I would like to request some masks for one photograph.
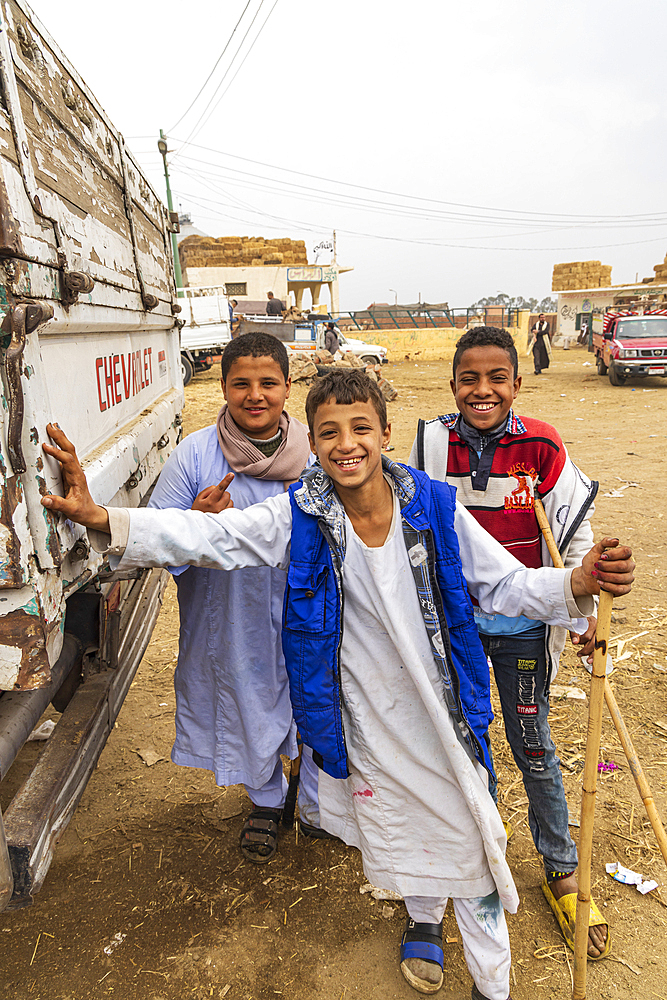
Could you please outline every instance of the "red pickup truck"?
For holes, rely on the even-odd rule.
[[[603,333],[592,332],[592,350],[596,357],[597,370],[600,375],[608,374],[611,385],[623,386],[627,378],[654,376],[667,377],[667,310],[654,310],[641,314],[634,312],[609,312],[604,316]]]

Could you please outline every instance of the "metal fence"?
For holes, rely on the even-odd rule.
[[[504,329],[518,326],[519,310],[515,308],[493,307],[483,309],[457,308],[442,310],[413,310],[399,307],[381,309],[341,312],[337,317],[338,324],[348,328],[362,331],[419,328],[462,329],[472,326],[483,325],[499,327]]]

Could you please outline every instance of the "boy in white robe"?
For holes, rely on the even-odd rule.
[[[506,1000],[509,995],[510,952],[503,905],[514,912],[519,899],[503,856],[506,842],[503,826],[487,789],[487,771],[479,738],[472,736],[458,698],[465,677],[453,677],[451,652],[459,625],[449,623],[427,594],[440,594],[448,579],[459,595],[463,593],[460,572],[482,607],[496,613],[522,613],[578,629],[601,585],[615,594],[628,593],[634,575],[630,550],[604,538],[585,556],[581,566],[571,570],[527,570],[487,534],[463,508],[455,508],[460,555],[436,569],[440,592],[433,583],[433,544],[437,547],[444,528],[424,528],[422,499],[440,498],[428,517],[444,515],[451,488],[432,482],[425,475],[382,459],[382,449],[389,443],[386,407],[377,387],[359,371],[334,372],[317,381],[307,400],[311,445],[321,463],[287,494],[275,497],[244,511],[200,512],[102,509],[90,497],[74,448],[60,430],[49,425],[48,432],[58,447],[44,446],[47,453],[61,461],[66,497],[44,497],[45,505],[92,529],[92,541],[121,567],[183,562],[228,569],[256,565],[291,566],[293,593],[285,601],[283,643],[287,656],[295,715],[301,730],[311,728],[309,741],[328,772],[320,775],[320,807],[324,826],[361,849],[365,873],[383,888],[396,888],[405,898],[409,916],[401,947],[401,971],[415,990],[434,994],[443,983],[442,918],[449,894],[453,901],[473,982],[473,997]],[[311,516],[334,558],[323,572],[295,561],[304,557],[301,533],[308,533]],[[320,738],[315,717],[332,718],[324,692],[340,694],[339,739]],[[327,642],[327,628],[338,644],[337,663],[323,661],[320,668],[309,657],[309,642],[317,654],[318,630]],[[488,697],[488,674],[474,681],[481,697]],[[311,608],[322,615],[319,629]]]
[[[241,830],[240,849],[248,861],[266,864],[276,853],[280,820],[287,789],[280,754],[296,758],[296,734],[281,643],[281,617],[286,576],[284,570],[269,567],[249,568],[230,573],[184,565],[170,568],[177,585],[180,621],[178,661],[174,679],[176,698],[176,737],[171,756],[175,764],[212,770],[220,787],[243,783],[253,807]],[[228,491],[229,505],[241,509],[284,492],[288,483],[298,480],[312,458],[305,427],[283,410],[290,391],[289,360],[283,343],[262,332],[249,334],[228,344],[221,359],[221,384],[225,402],[215,424],[188,435],[169,457],[151,496],[150,508],[216,509],[216,499]],[[301,792],[301,809],[312,822],[303,824],[305,834],[316,820],[316,805],[303,794],[312,782],[304,780]],[[304,774],[314,765],[307,753],[303,761]],[[230,627],[236,629],[235,643],[226,642]]]

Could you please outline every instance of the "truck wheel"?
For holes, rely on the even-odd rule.
[[[368,355],[364,355],[366,356],[361,356],[360,360],[367,364],[369,363],[374,365],[379,363],[379,361],[376,357]]]
[[[609,380],[612,385],[619,387],[624,385],[626,380],[626,376],[620,375],[617,370],[613,362],[609,368],[608,376],[609,374]]]
[[[187,386],[193,377],[194,371],[192,364],[185,354],[181,354],[181,368],[183,381],[183,385]]]
[[[597,367],[597,371],[599,375],[604,375],[608,373],[608,369],[603,360],[602,356],[597,356],[596,361]]]

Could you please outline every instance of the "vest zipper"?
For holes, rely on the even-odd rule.
[[[434,601],[441,628],[441,633],[452,684],[452,690],[456,700],[457,708],[460,718],[466,726],[467,734],[463,738],[471,745],[477,760],[489,771],[482,747],[465,715],[460,696],[460,684],[458,674],[453,663],[449,633],[443,602],[435,570],[435,552],[432,529],[428,528],[423,531],[426,544],[428,563],[428,567]]]
[[[339,637],[337,651],[337,667],[339,691],[339,708],[341,731],[345,756],[346,771],[349,777],[349,759],[346,741],[342,709],[341,653],[344,623],[344,589],[342,585],[342,565],[331,530],[324,519],[318,519],[318,525],[329,547],[336,579],[340,612],[340,620]]]

